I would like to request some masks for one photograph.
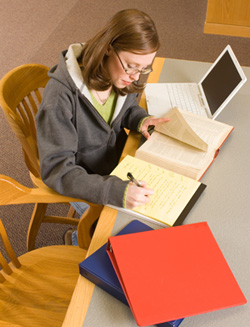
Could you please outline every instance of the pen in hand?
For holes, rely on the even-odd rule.
[[[128,187],[126,195],[126,208],[131,209],[144,205],[150,202],[150,196],[154,194],[153,190],[146,187],[146,183],[143,181],[139,181],[134,178],[132,174],[133,173],[127,172],[127,178],[134,184],[130,184]]]
[[[127,178],[132,182],[139,187],[142,187],[141,183],[133,177],[132,173],[128,172],[127,174]]]

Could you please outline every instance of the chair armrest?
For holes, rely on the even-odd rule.
[[[81,199],[77,199],[72,197],[61,195],[48,187],[44,183],[42,188],[30,188],[22,185],[12,178],[4,175],[0,175],[0,205],[22,204],[27,203],[54,203],[77,202],[85,202],[89,205],[99,207],[99,205],[88,202]]]

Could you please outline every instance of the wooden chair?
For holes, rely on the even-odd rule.
[[[30,174],[31,179],[34,185],[39,189],[44,190],[44,192],[52,194],[50,189],[42,182],[40,174],[40,167],[36,135],[36,129],[35,116],[42,99],[42,92],[49,79],[48,74],[48,67],[37,64],[26,64],[13,69],[2,78],[0,82],[0,104],[4,112],[7,121],[21,143],[25,162]],[[59,223],[75,225],[79,224],[79,219],[73,218],[74,212],[72,206],[67,217],[51,216],[46,216],[46,212],[48,203],[41,201],[36,203],[33,212],[29,225],[27,237],[27,250],[34,250],[36,237],[42,222],[51,223]],[[84,243],[87,249],[91,239],[89,232],[92,224],[98,218],[103,206],[98,206],[91,203],[87,203],[91,206],[88,212],[88,217],[85,217],[86,226],[90,224],[89,229],[85,234],[86,239]],[[90,220],[88,224],[86,220]]]
[[[0,219],[0,235],[4,246],[6,250],[2,255],[0,251],[0,266],[3,268],[0,271],[0,326],[19,326],[54,327],[62,325],[67,309],[79,275],[79,269],[78,265],[86,256],[86,250],[76,246],[57,245],[36,249],[17,257],[14,252],[9,241],[6,231]],[[72,201],[72,198],[67,197],[54,193],[46,192],[40,188],[32,189],[25,187],[14,180],[6,176],[0,175],[0,205],[38,202],[45,197],[47,202],[61,202]],[[84,217],[81,217],[78,227],[78,237],[84,232]],[[7,262],[7,255],[11,262]],[[81,238],[78,243],[81,244]]]

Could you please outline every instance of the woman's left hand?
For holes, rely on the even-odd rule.
[[[146,139],[149,139],[150,137],[150,135],[148,131],[149,126],[156,126],[158,124],[170,121],[170,119],[165,117],[166,118],[159,118],[153,117],[151,116],[144,120],[144,121],[141,127],[141,132]]]

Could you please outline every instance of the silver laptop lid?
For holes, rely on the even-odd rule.
[[[203,100],[205,101],[205,106],[211,111],[207,114],[210,118],[215,119],[227,104],[238,91],[246,81],[247,79],[239,63],[230,46],[228,44],[219,56],[202,79],[198,84],[200,90],[203,96]]]

